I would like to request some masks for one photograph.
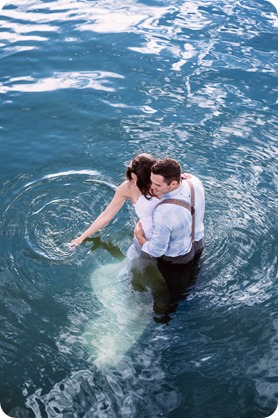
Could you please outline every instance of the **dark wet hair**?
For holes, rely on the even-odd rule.
[[[146,196],[151,194],[151,182],[150,178],[152,166],[155,164],[156,160],[151,154],[143,153],[138,155],[128,164],[126,172],[126,177],[128,180],[132,180],[131,174],[134,173],[137,177],[137,186],[142,194],[146,197]]]
[[[170,158],[166,158],[159,160],[152,166],[151,171],[153,174],[162,176],[167,184],[168,186],[172,181],[176,181],[179,183],[181,180],[181,167],[179,163],[175,160]]]

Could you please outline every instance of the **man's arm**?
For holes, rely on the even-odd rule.
[[[167,225],[165,225],[165,219],[162,211],[158,211],[154,214],[153,225],[153,231],[150,240],[146,239],[140,222],[137,223],[135,230],[135,235],[137,239],[142,247],[142,251],[147,253],[151,256],[156,258],[161,256],[165,254],[168,248],[170,239],[171,232],[170,219],[167,220]]]

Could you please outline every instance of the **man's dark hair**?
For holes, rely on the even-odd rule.
[[[181,167],[179,163],[175,160],[171,158],[163,158],[165,159],[158,160],[151,168],[151,172],[156,175],[161,175],[164,179],[168,186],[172,181],[176,181],[179,183],[181,180]]]

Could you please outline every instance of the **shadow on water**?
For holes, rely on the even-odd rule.
[[[93,244],[91,247],[90,251],[92,252],[97,250],[98,248],[102,248],[108,252],[114,258],[120,261],[124,260],[125,256],[124,254],[118,246],[111,241],[112,240],[106,241],[102,240],[100,236],[95,236],[97,237],[88,238],[83,242],[88,242]]]

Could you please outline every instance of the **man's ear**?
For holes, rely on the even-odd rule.
[[[178,186],[178,182],[175,180],[173,180],[170,184],[171,188],[174,189]]]

